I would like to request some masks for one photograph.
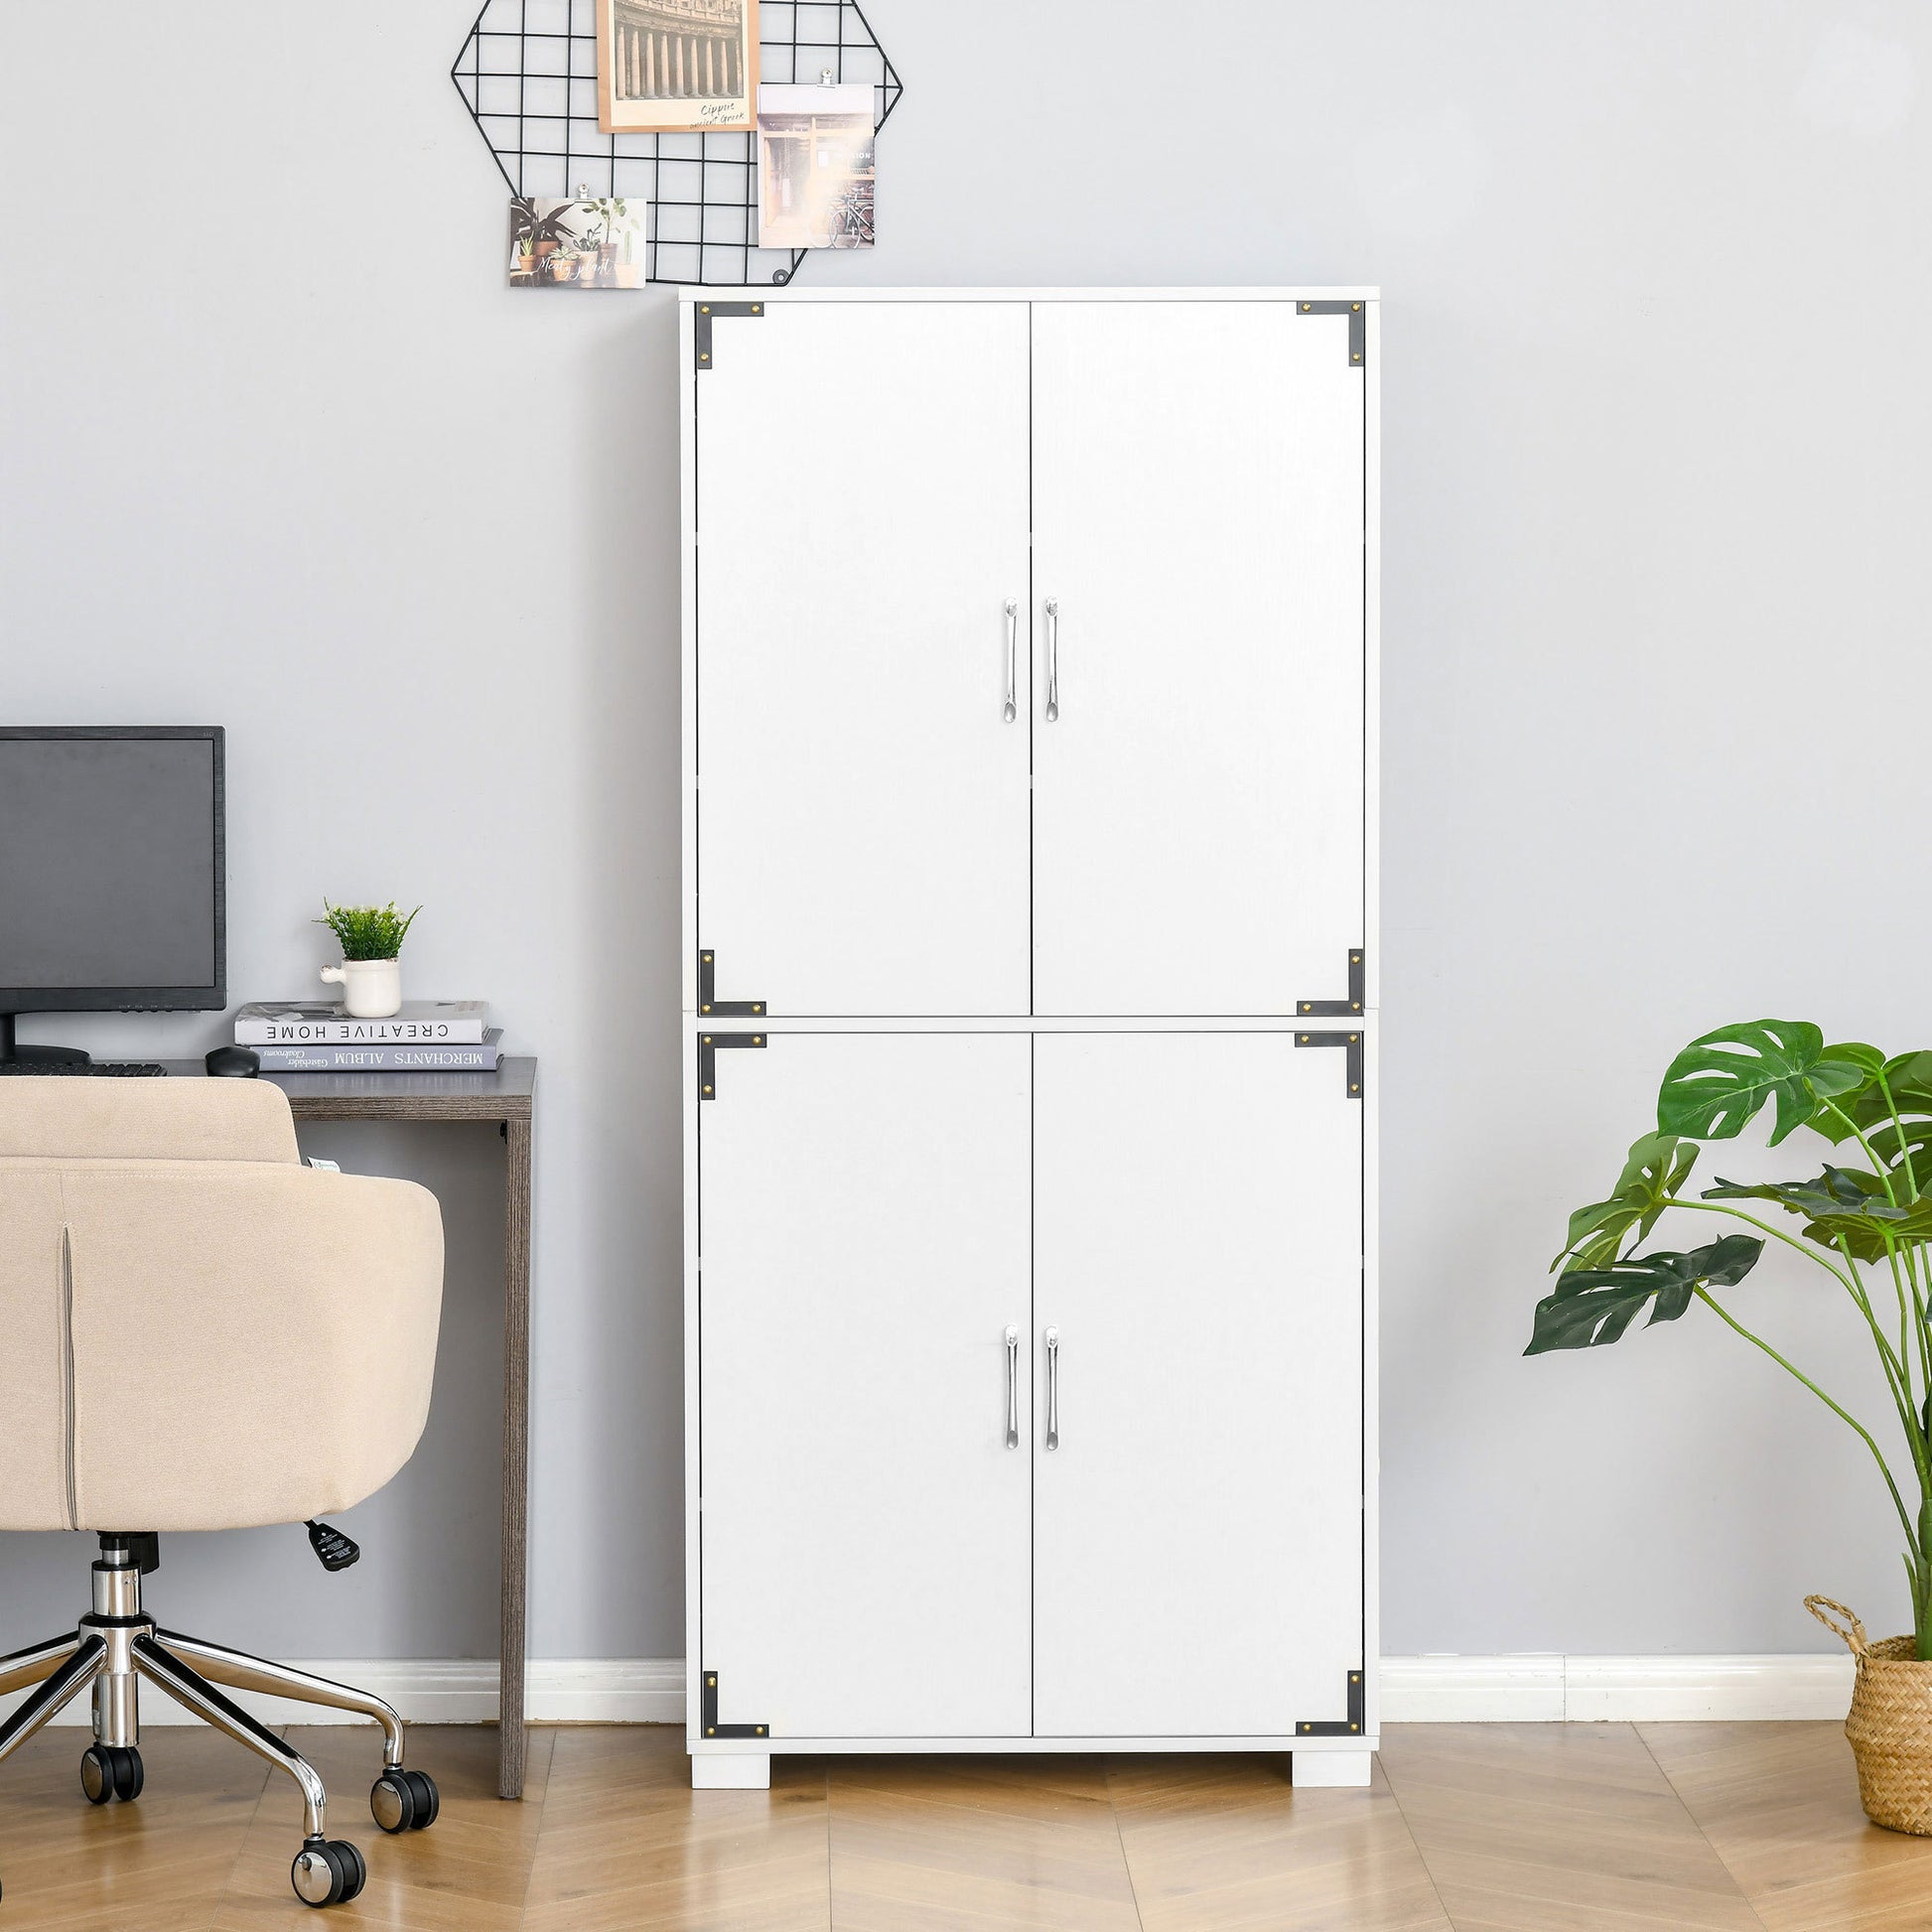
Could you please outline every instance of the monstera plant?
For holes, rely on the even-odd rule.
[[[1613,1193],[1572,1214],[1555,1289],[1538,1304],[1527,1354],[1612,1344],[1648,1310],[1646,1325],[1677,1319],[1698,1303],[1823,1401],[1865,1444],[1887,1486],[1904,1539],[1918,1659],[1932,1659],[1932,1050],[1889,1057],[1862,1042],[1829,1045],[1811,1024],[1765,1020],[1723,1028],[1690,1043],[1666,1071],[1658,1099],[1658,1131],[1634,1142]],[[1737,1316],[1732,1293],[1756,1264],[1768,1239],[1782,1242],[1822,1270],[1866,1328],[1883,1370],[1912,1471],[1903,1484],[1872,1431]],[[1724,1180],[1687,1192],[1701,1143],[1730,1140],[1767,1105],[1775,1109],[1772,1147],[1803,1129],[1828,1145],[1821,1171],[1808,1177],[1748,1184]],[[1749,1227],[1687,1249],[1637,1253],[1665,1213],[1714,1216]]]

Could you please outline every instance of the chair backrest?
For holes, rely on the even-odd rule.
[[[0,1081],[0,1529],[215,1529],[299,1520],[349,1506],[388,1480],[412,1452],[427,1416],[439,1325],[443,1255],[441,1215],[433,1195],[407,1181],[309,1170],[300,1165],[287,1097],[271,1083],[240,1080],[101,1081],[58,1078]]]
[[[0,1087],[0,1159],[25,1158],[208,1161],[297,1163],[300,1159],[287,1095],[272,1082],[246,1079],[103,1079],[83,1077],[13,1078]]]

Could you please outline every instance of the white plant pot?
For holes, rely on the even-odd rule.
[[[322,981],[343,985],[345,1012],[350,1017],[364,1019],[384,1019],[396,1015],[402,1003],[402,995],[399,960],[349,961],[321,969]]]

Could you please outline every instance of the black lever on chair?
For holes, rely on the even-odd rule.
[[[309,1520],[306,1526],[313,1550],[325,1569],[332,1573],[343,1571],[357,1562],[360,1554],[358,1545],[338,1529],[325,1523]]]

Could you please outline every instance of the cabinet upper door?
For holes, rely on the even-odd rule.
[[[1035,1040],[1035,1727],[1039,1736],[1290,1736],[1302,1723],[1346,1724],[1350,1674],[1363,1668],[1362,1102],[1348,1098],[1344,1048],[1297,1048],[1293,1034],[1043,1034]]]
[[[1279,1015],[1308,1000],[1347,999],[1349,957],[1364,935],[1364,369],[1351,361],[1349,317],[1302,313],[1289,301],[1038,304],[1033,310],[1035,600],[1035,1011],[1060,1015]]]
[[[717,1052],[714,1099],[699,1101],[701,1618],[694,1661],[718,1677],[719,1717],[727,1724],[766,1725],[772,1737],[1024,1736],[1030,1728],[1031,1474],[1029,1448],[1029,1042],[1023,1035],[785,1035],[764,1046]]]
[[[759,1002],[767,1015],[1024,1015],[1029,1009],[1028,308],[1024,303],[769,303],[762,315],[718,321],[711,366],[696,375],[696,715],[698,785],[698,941],[713,956],[719,998]]]

